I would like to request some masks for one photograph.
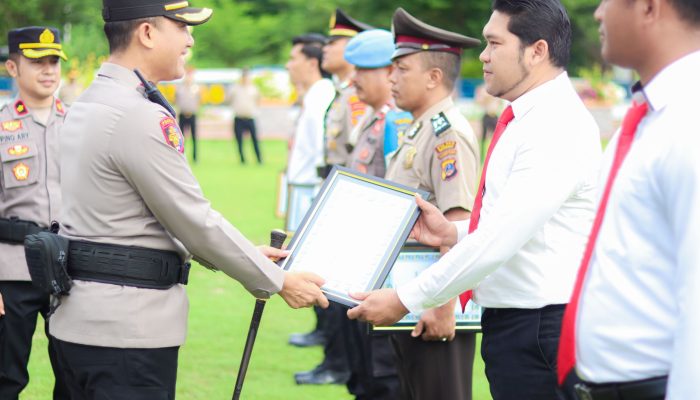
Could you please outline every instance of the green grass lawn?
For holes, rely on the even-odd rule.
[[[178,399],[227,399],[231,397],[255,300],[237,283],[222,273],[215,273],[200,267],[194,267],[188,287],[190,302],[189,328],[187,341],[180,351],[177,389]],[[267,244],[271,228],[283,228],[283,221],[274,216],[277,175],[286,163],[286,143],[282,141],[262,141],[262,148],[265,164],[261,166],[256,164],[240,165],[237,161],[234,145],[228,141],[204,141],[199,144],[198,164],[192,167],[212,205],[256,244]],[[344,386],[297,386],[293,379],[293,372],[311,369],[319,363],[322,357],[322,348],[300,349],[287,345],[288,333],[309,331],[315,323],[312,310],[290,310],[281,299],[276,296],[267,305],[247,375],[242,398],[249,399],[351,399]],[[53,379],[45,349],[47,344],[41,322],[34,338],[34,349],[30,362],[30,384],[20,397],[24,400],[49,400]],[[474,400],[486,400],[490,398],[482,360],[478,355],[474,368]],[[251,148],[249,152],[248,160],[254,159]]]

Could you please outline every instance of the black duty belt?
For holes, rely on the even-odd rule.
[[[13,243],[19,244],[24,242],[25,236],[38,233],[42,231],[48,231],[48,228],[43,228],[34,222],[20,219],[16,217],[11,217],[8,219],[4,218],[0,218],[0,242]]]
[[[585,382],[575,384],[575,390],[579,400],[661,400],[665,398],[667,383],[667,376],[629,382],[602,384],[593,384]]]
[[[68,273],[72,279],[155,289],[167,289],[176,284],[187,284],[190,266],[189,262],[184,264],[176,252],[128,246],[77,241],[71,241],[68,262]]]

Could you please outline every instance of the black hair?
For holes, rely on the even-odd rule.
[[[104,31],[108,41],[110,54],[112,54],[126,49],[129,45],[132,39],[134,31],[143,23],[149,23],[157,26],[157,17],[146,17],[148,18],[143,18],[131,20],[106,22],[104,26]]]
[[[492,9],[510,16],[508,30],[519,38],[523,48],[543,39],[548,43],[550,59],[555,66],[565,68],[569,62],[570,54],[572,30],[570,20],[564,7],[559,0],[493,0]],[[685,1],[687,0],[674,0],[675,1]],[[691,0],[686,1],[690,4]]]
[[[293,45],[301,44],[301,53],[308,59],[317,59],[318,67],[320,73],[323,78],[329,78],[332,76],[321,67],[323,59],[323,46],[325,42],[325,38],[323,35],[311,33],[312,34],[305,34],[294,37],[292,41]]]
[[[681,19],[689,23],[693,26],[700,26],[700,2],[697,0],[669,0],[669,2],[672,6],[678,13]]]
[[[447,52],[433,51],[424,51],[419,53],[421,56],[425,69],[430,69],[435,68],[440,69],[443,73],[443,83],[448,90],[452,91],[459,76],[461,68],[461,58],[456,54]]]

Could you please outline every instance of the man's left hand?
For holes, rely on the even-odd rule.
[[[289,255],[290,251],[283,249],[278,249],[270,246],[262,245],[257,247],[260,252],[268,258],[274,262],[278,261],[280,259],[285,258]]]
[[[352,298],[363,301],[357,306],[347,311],[347,316],[351,319],[359,319],[371,323],[376,326],[386,326],[393,325],[406,315],[409,311],[401,302],[395,290],[393,289],[382,289],[371,292],[351,294]]]
[[[425,311],[421,316],[421,318],[414,329],[411,334],[414,337],[420,337],[426,341],[450,341],[454,339],[456,326],[456,318],[454,312],[456,300],[453,300],[442,306]]]

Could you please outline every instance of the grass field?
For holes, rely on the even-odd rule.
[[[189,328],[187,342],[180,350],[177,391],[178,399],[230,399],[255,300],[237,283],[221,273],[215,273],[200,267],[194,267],[188,287],[190,301]],[[286,143],[281,141],[263,141],[262,147],[265,164],[261,166],[255,164],[241,165],[236,161],[233,143],[226,141],[204,141],[199,144],[199,163],[192,167],[212,205],[256,244],[268,243],[270,229],[283,227],[283,221],[274,217],[275,197],[277,176],[286,162]],[[293,372],[311,369],[322,359],[321,348],[300,349],[287,345],[288,334],[292,332],[304,332],[313,328],[314,320],[311,310],[290,310],[280,298],[274,297],[267,306],[248,372],[242,398],[249,399],[351,399],[344,386],[296,386],[293,379]],[[34,349],[30,362],[31,383],[20,398],[24,400],[50,400],[53,379],[45,349],[47,344],[41,323],[34,338]],[[474,368],[474,400],[490,400],[482,362],[478,355]],[[254,159],[251,149],[248,160]]]

